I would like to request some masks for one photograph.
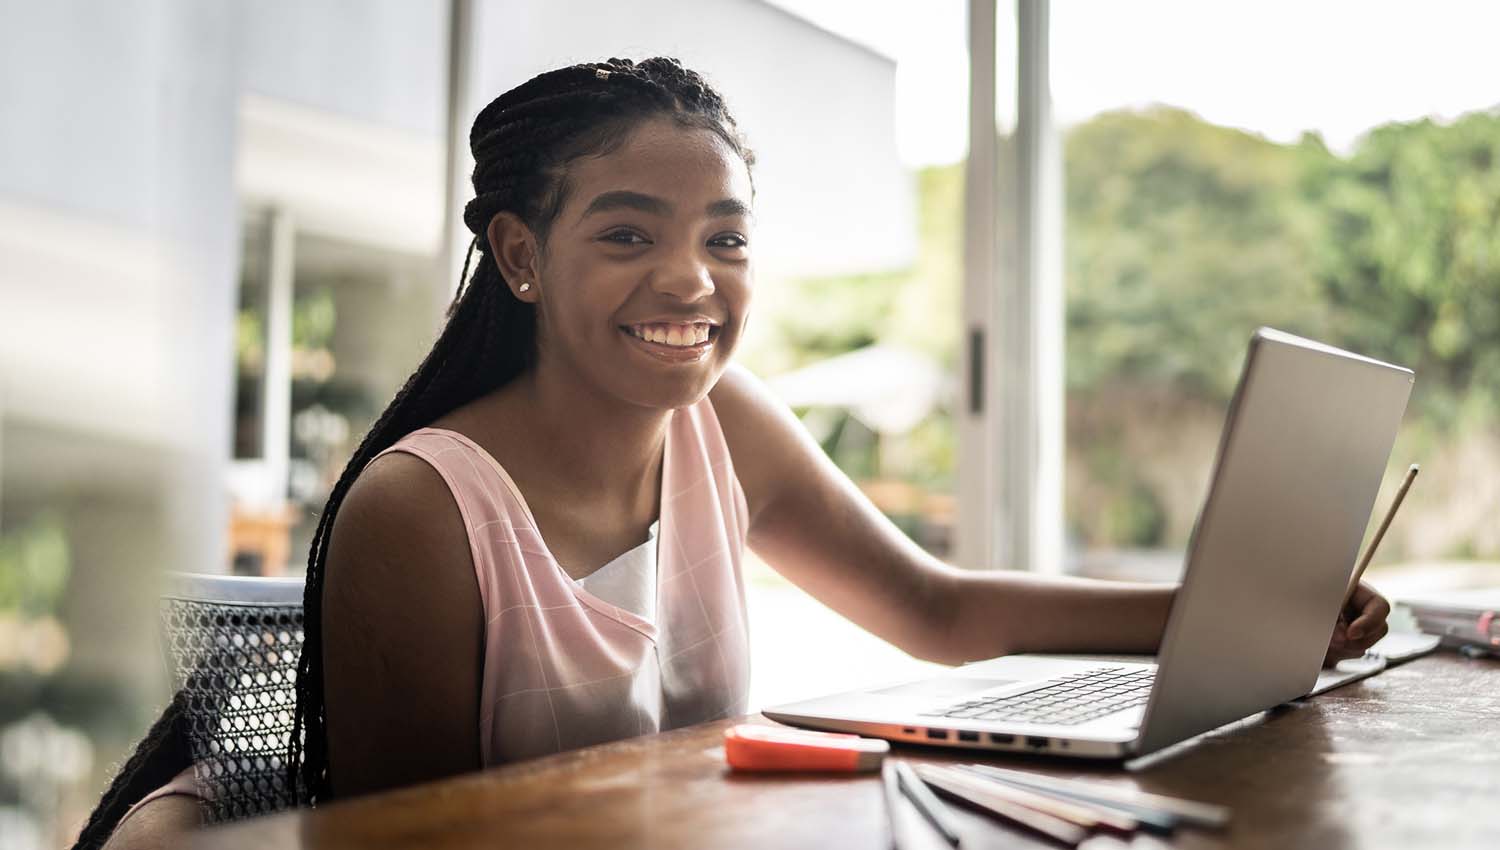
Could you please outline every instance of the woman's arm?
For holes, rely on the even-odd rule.
[[[322,630],[331,779],[336,796],[345,797],[449,776],[480,769],[479,709],[484,630],[483,608],[464,524],[453,498],[437,472],[422,459],[399,451],[378,458],[358,477],[337,515],[326,566]]]
[[[1178,584],[1124,582],[1011,572],[964,572],[956,578],[955,590],[959,598],[953,632],[955,636],[971,636],[964,646],[969,649],[965,661],[991,657],[1000,653],[985,653],[982,637],[987,623],[1003,616],[1008,622],[1003,646],[1006,652],[1093,652],[1154,654],[1159,646]]]
[[[825,455],[789,410],[746,370],[731,366],[711,394],[751,510],[750,544],[758,554],[789,579],[854,622],[915,656],[951,664],[1027,650],[1153,652],[1162,634],[1175,585],[1152,585],[1045,576],[997,570],[971,571],[949,567],[916,545],[882,514]]]
[[[172,794],[154,799],[142,805],[116,826],[101,850],[158,850],[165,847],[177,847],[185,844],[190,835],[200,828],[201,816],[199,803],[196,798],[182,794]]]

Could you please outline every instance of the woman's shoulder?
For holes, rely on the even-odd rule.
[[[745,496],[750,517],[755,517],[773,495],[778,482],[786,477],[786,464],[795,457],[787,448],[807,436],[788,407],[775,396],[760,378],[742,366],[731,363],[709,394],[708,400],[723,436],[725,446]]]
[[[407,451],[385,452],[366,465],[351,486],[338,509],[331,532],[327,569],[330,594],[343,587],[367,599],[379,597],[398,599],[411,592],[455,594],[458,599],[470,597],[474,582],[466,523],[440,472],[428,461]]]
[[[354,486],[365,491],[366,499],[381,502],[394,509],[425,511],[425,519],[432,519],[434,513],[447,513],[456,505],[467,528],[496,518],[496,513],[517,513],[511,499],[503,497],[515,488],[508,474],[491,450],[491,442],[476,436],[487,432],[486,423],[505,422],[504,416],[486,419],[473,402],[454,410],[423,427],[415,428],[374,456],[365,466]]]
[[[406,450],[384,451],[368,463],[354,480],[338,511],[337,522],[372,529],[404,525],[415,525],[427,528],[443,524],[443,520],[456,513],[451,499],[443,499],[448,489],[439,470],[417,451],[408,436],[391,448]]]
[[[761,380],[746,368],[731,362],[704,401],[694,407],[702,407],[712,412],[733,452],[737,446],[748,442],[753,430],[744,426],[762,415],[768,402],[775,403],[774,398]]]

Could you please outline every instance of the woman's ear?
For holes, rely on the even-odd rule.
[[[515,297],[524,302],[536,303],[539,294],[537,290],[539,264],[539,253],[536,238],[532,231],[516,214],[507,211],[498,213],[490,221],[486,234],[491,253],[507,286]]]

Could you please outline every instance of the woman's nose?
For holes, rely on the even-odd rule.
[[[654,276],[653,289],[662,294],[671,295],[684,302],[695,302],[715,292],[715,285],[706,259],[685,248],[668,255]]]

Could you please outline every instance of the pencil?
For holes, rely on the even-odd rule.
[[[968,771],[961,766],[956,768],[928,767],[931,773],[982,788],[997,796],[1075,824],[1085,829],[1105,828],[1126,833],[1135,831],[1140,824],[1136,819],[1117,809],[1109,809],[1073,798],[1068,798],[1030,787],[1008,783],[980,773]]]
[[[883,765],[881,774],[882,790],[894,850],[905,850],[909,846],[898,809],[902,795],[899,789],[899,780],[895,772],[895,760],[886,760]]]
[[[1014,802],[989,790],[954,777],[950,771],[936,770],[930,765],[921,765],[917,768],[921,779],[948,794],[965,801],[1005,820],[1043,834],[1070,847],[1077,847],[1088,835],[1088,830],[1068,821]]]
[[[1341,615],[1347,608],[1367,567],[1420,469],[1419,464],[1414,463],[1409,468],[1401,485],[1367,549],[1358,564],[1346,591],[1345,597],[1340,609]]]
[[[1087,798],[1097,803],[1123,805],[1138,808],[1144,813],[1168,817],[1186,823],[1208,827],[1222,827],[1229,821],[1230,810],[1223,806],[1181,799],[1095,782],[1065,779],[972,763],[966,769],[997,779],[1046,791],[1054,791]]]
[[[956,847],[960,844],[961,838],[953,823],[952,817],[947,808],[926,786],[905,762],[895,761],[894,768],[899,786],[940,833],[949,844]]]
[[[1086,791],[1023,783],[984,774],[965,768],[977,775],[983,775],[992,781],[1013,785],[1014,787],[1031,789],[1058,798],[1078,801],[1098,809],[1105,809],[1117,811],[1135,820],[1137,827],[1161,834],[1171,834],[1178,825],[1186,820],[1166,811],[1115,800],[1110,800],[1090,794]]]

